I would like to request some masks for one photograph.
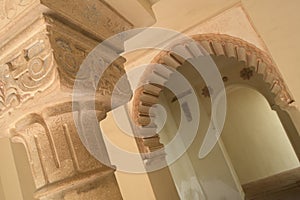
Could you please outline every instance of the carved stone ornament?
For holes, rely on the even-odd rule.
[[[54,60],[52,51],[49,47],[49,42],[40,35],[31,40],[34,42],[29,41],[25,43],[24,48],[18,51],[13,55],[14,57],[8,59],[5,63],[1,65],[0,70],[1,81],[0,104],[0,117],[6,111],[12,108],[16,108],[34,96],[38,92],[42,92],[51,85],[54,81],[56,77],[56,73],[54,67]]]
[[[252,69],[248,67],[249,68],[243,68],[240,72],[240,77],[244,80],[250,80],[250,79],[253,75],[253,70]]]

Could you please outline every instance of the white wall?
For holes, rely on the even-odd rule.
[[[235,182],[231,171],[219,145],[217,144],[209,155],[203,159],[199,159],[198,153],[208,126],[209,119],[202,104],[200,102],[201,119],[200,126],[196,138],[186,153],[178,160],[171,165],[170,169],[175,182],[182,199],[187,193],[191,195],[197,191],[199,195],[203,191],[202,199],[211,200],[209,199],[219,200],[223,199],[234,200],[242,199],[241,194],[239,192],[238,186]],[[165,128],[160,132],[161,141],[166,145],[174,135],[179,124],[180,112],[176,103],[169,103],[169,109],[167,105],[166,99],[162,98],[162,102],[169,113]],[[181,123],[189,123],[183,120]],[[191,110],[196,108],[189,107]],[[189,134],[187,131],[183,134]]]
[[[250,88],[242,87],[227,94],[228,102],[226,122],[222,134],[222,138],[226,148],[242,184],[244,184],[294,168],[299,167],[299,162],[277,115],[275,111],[272,111],[267,101],[261,94]]]
[[[121,117],[120,120],[115,119],[113,112],[108,112],[106,118],[100,124],[102,132],[110,141],[113,145],[119,148],[123,151],[127,151],[133,153],[138,153],[139,151],[135,140],[132,136],[132,130],[130,126],[127,115],[121,116],[121,113],[116,113]],[[118,170],[115,174],[124,200],[138,199],[149,200],[154,200],[155,198],[148,175],[145,173],[138,173],[126,172]],[[118,161],[124,161],[120,163],[129,162],[127,158],[114,152],[110,145],[109,146],[106,139],[107,150],[112,164],[118,166]],[[128,165],[133,164],[139,164],[137,163],[128,163]],[[118,108],[122,110],[122,107]]]

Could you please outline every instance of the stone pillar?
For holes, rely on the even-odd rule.
[[[24,144],[28,154],[29,162],[31,166],[33,176],[37,190],[35,193],[35,198],[40,199],[51,199],[55,200],[62,199],[68,200],[83,199],[122,199],[120,193],[114,174],[114,170],[102,164],[93,157],[90,154],[83,145],[77,133],[77,129],[74,123],[73,114],[71,107],[71,102],[60,104],[56,104],[43,110],[39,113],[34,113],[26,115],[15,124],[15,128],[11,128],[12,138],[12,142],[20,142]],[[105,119],[106,110],[100,107],[97,111],[99,120]],[[106,153],[105,149],[102,145],[102,153]]]
[[[102,164],[89,154],[79,138],[73,118],[81,111],[72,109],[72,96],[74,81],[80,65],[89,52],[101,41],[119,32],[132,28],[131,24],[104,2],[97,0],[84,1],[78,0],[10,0],[8,1],[0,1],[0,124],[2,131],[0,137],[11,137],[13,142],[20,142],[24,144],[26,149],[36,187],[35,197],[42,200],[73,199],[122,199],[114,174],[114,170]],[[99,82],[95,96],[96,102],[95,110],[99,121],[105,118],[107,112],[111,110],[111,99],[112,91],[118,80],[126,72],[123,68],[124,59],[120,57],[107,69]],[[101,154],[107,155],[103,141],[100,141]],[[105,56],[99,57],[100,63],[106,64]],[[117,51],[122,52],[122,46],[113,46]],[[123,94],[128,99],[131,95],[130,90]],[[122,99],[118,103],[123,104]]]
[[[299,126],[299,122],[298,124],[300,117],[299,110],[295,107],[294,106],[286,107],[282,107],[275,105],[271,107],[273,108],[272,109],[277,112],[279,118],[284,128],[297,156],[299,161],[300,161],[300,145]]]

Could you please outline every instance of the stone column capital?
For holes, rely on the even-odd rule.
[[[71,24],[67,25],[65,19],[63,20],[50,13],[46,12],[41,14],[35,21],[26,27],[21,27],[25,30],[8,41],[1,44],[0,53],[0,125],[6,130],[23,115],[34,112],[40,112],[43,108],[51,106],[54,103],[62,103],[71,101],[74,83],[76,76],[81,64],[92,49],[98,45],[102,40],[83,31],[82,27],[75,27]],[[111,108],[111,96],[118,79],[126,74],[123,65],[126,59],[119,57],[108,67],[99,81],[98,87],[95,98],[103,103],[108,112]],[[103,65],[109,64],[104,55],[99,55],[99,59]],[[111,46],[112,53],[120,52],[123,47]],[[131,96],[129,86],[123,96],[128,100]],[[9,136],[9,132],[4,132],[0,137]],[[96,72],[91,72],[92,76]]]

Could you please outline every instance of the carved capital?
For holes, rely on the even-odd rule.
[[[0,124],[3,124],[6,129],[23,115],[36,111],[53,104],[53,102],[62,102],[71,101],[73,88],[77,73],[83,61],[94,47],[97,46],[98,42],[56,19],[49,16],[44,16],[27,28],[25,32],[6,44],[0,51],[0,120]],[[121,105],[129,100],[131,96],[130,88],[123,68],[124,58],[120,57],[105,70],[96,87],[96,99],[100,99],[105,105],[108,111],[115,106]],[[81,79],[85,84],[86,89],[90,87],[92,83],[87,82],[90,77],[99,76],[99,70],[107,65],[106,55],[99,55],[97,65],[94,66],[95,70],[90,70],[86,79]],[[115,98],[115,105],[112,105],[111,100],[113,93]],[[119,80],[124,75],[122,84],[117,84]],[[116,47],[111,47],[113,53]]]

